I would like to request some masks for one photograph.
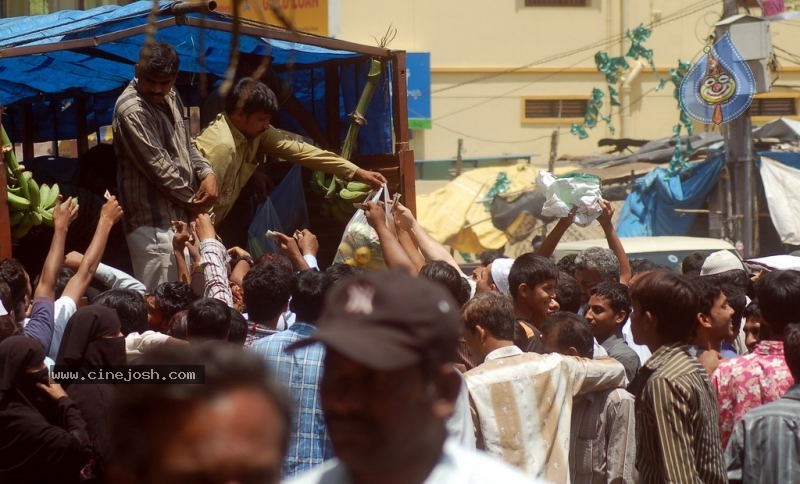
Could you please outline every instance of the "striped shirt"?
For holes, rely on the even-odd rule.
[[[794,385],[779,399],[750,411],[736,425],[725,453],[728,476],[731,482],[766,483],[781,483],[800,482],[800,419],[800,385]]]
[[[635,467],[635,406],[633,396],[624,389],[615,389],[590,393],[576,398],[573,405],[569,457],[570,471],[573,483],[583,484],[626,483],[637,482],[637,473]]]
[[[497,456],[521,469],[531,477],[557,482],[568,482],[570,478],[568,458],[573,397],[580,394],[623,386],[627,382],[623,366],[613,359],[595,360],[551,354],[524,353],[515,346],[508,346],[494,350],[486,356],[486,361],[465,374],[476,431],[477,447]]]
[[[116,102],[112,125],[115,152],[118,160],[118,184],[120,192],[120,202],[125,212],[125,229],[127,233],[141,226],[147,226],[168,229],[172,220],[188,221],[188,212],[200,182],[203,178],[212,172],[211,166],[191,142],[188,121],[185,117],[185,109],[174,88],[166,97],[166,109],[161,109],[143,99],[136,90],[137,82],[135,78],[122,93]]]
[[[637,467],[641,483],[689,483],[693,482],[716,483],[726,482],[718,423],[718,410],[715,394],[706,371],[697,360],[688,355],[686,346],[677,344],[658,348],[640,370],[629,389],[636,399]]]

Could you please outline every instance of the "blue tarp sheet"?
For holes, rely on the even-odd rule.
[[[34,140],[39,141],[76,138],[73,95],[89,95],[87,119],[90,131],[110,123],[115,99],[134,74],[134,65],[146,36],[136,35],[84,49],[59,51],[0,59],[0,104],[9,108],[4,124],[13,140],[22,140],[22,104],[32,102],[36,129]],[[239,52],[272,56],[272,63],[292,85],[295,96],[325,130],[326,120],[324,104],[325,84],[323,75],[310,75],[305,72],[326,61],[353,59],[357,62],[339,65],[341,79],[339,116],[343,118],[353,110],[362,87],[369,67],[369,59],[362,54],[246,35],[241,35],[238,44]],[[0,49],[19,46],[49,44],[103,35],[145,25],[154,3],[140,0],[125,6],[104,6],[85,11],[61,11],[46,15],[0,19]],[[226,31],[182,25],[160,28],[155,37],[174,46],[179,55],[182,74],[177,86],[185,102],[198,99],[201,74],[222,78],[228,65],[232,34]],[[391,104],[387,65],[385,74],[366,116],[369,122],[361,131],[359,151],[364,154],[392,153]],[[156,19],[168,18],[170,2],[162,0]],[[209,19],[229,23],[233,20],[228,16],[212,12],[206,15]],[[289,72],[281,69],[291,65]],[[312,81],[314,85],[302,85]]]
[[[634,188],[628,197],[621,211],[617,226],[617,232],[620,237],[687,235],[695,219],[695,214],[679,213],[673,209],[698,209],[704,205],[706,197],[715,185],[724,164],[724,154],[718,154],[701,163],[690,164],[680,175],[670,175],[668,170],[662,167],[656,168],[646,175],[636,180]]]

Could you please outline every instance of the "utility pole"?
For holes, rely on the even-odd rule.
[[[733,176],[733,187],[735,187],[735,218],[742,222],[734,224],[734,239],[743,243],[745,259],[753,256],[753,192],[752,188],[753,162],[752,125],[749,110],[725,125],[726,161],[729,171]],[[723,19],[738,14],[739,10],[737,0],[723,0]],[[715,40],[719,40],[724,33],[723,29],[717,29]]]
[[[462,158],[463,144],[463,139],[459,137],[457,144],[457,155],[455,164],[455,168],[456,176],[460,176],[463,170],[463,162]]]
[[[559,129],[554,129],[551,135],[550,151],[548,165],[548,173],[554,174],[555,163],[557,156],[557,151],[559,139]]]

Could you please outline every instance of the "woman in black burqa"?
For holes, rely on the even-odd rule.
[[[96,476],[102,476],[105,464],[110,457],[111,450],[108,433],[111,406],[116,395],[116,385],[112,383],[98,383],[89,378],[89,373],[110,365],[126,365],[125,342],[121,332],[120,321],[114,309],[96,305],[91,305],[79,309],[70,319],[66,327],[56,361],[56,365],[70,365],[70,369],[80,370],[85,380],[64,384],[65,388],[75,402],[87,423],[88,430],[97,459],[94,470]]]
[[[26,336],[19,335],[10,337],[0,342],[0,483],[71,483],[79,481],[82,469],[90,462],[92,451],[85,421],[74,403],[58,383],[49,383],[49,375],[44,363],[45,353],[40,343]]]

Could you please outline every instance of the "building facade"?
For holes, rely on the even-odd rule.
[[[680,113],[671,83],[657,91],[660,78],[669,78],[669,69],[677,67],[678,60],[697,61],[722,14],[723,0],[521,0],[494,2],[479,0],[347,0],[341,2],[341,38],[361,43],[373,43],[391,24],[399,32],[390,47],[414,52],[431,52],[431,130],[413,130],[413,145],[417,159],[442,159],[454,157],[461,138],[466,157],[487,157],[522,153],[539,155],[533,159],[545,162],[549,156],[552,132],[559,129],[558,155],[587,155],[598,151],[598,140],[608,137],[646,139],[669,137]],[[606,91],[606,81],[594,65],[595,52],[604,51],[610,56],[624,55],[631,44],[624,34],[640,25],[649,26],[653,32],[644,45],[652,50],[656,73],[645,63],[636,75],[624,75],[617,86],[621,107],[610,110],[614,132],[601,120],[583,141],[570,133],[571,123],[581,120],[593,87]],[[778,70],[772,73],[772,92],[758,95],[751,108],[754,125],[781,115],[797,119],[800,89],[800,19],[770,23]],[[609,114],[607,93],[601,114]],[[760,8],[749,8],[751,15],[761,15]],[[698,124],[696,130],[717,129]],[[787,8],[796,8],[796,2],[788,1]],[[740,3],[756,5],[755,0]]]

